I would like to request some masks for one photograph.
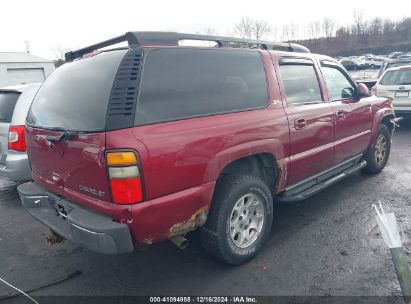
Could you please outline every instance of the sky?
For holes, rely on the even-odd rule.
[[[376,0],[347,0],[341,1],[299,0],[285,1],[241,0],[210,0],[206,1],[182,0],[147,0],[143,1],[113,0],[88,1],[84,0],[2,0],[0,12],[0,52],[11,51],[26,51],[25,41],[29,41],[31,53],[49,59],[55,59],[55,49],[75,49],[123,34],[128,31],[159,31],[175,31],[191,33],[201,32],[208,28],[220,35],[233,34],[233,27],[244,15],[254,19],[267,21],[270,27],[281,29],[284,25],[291,24],[303,25],[327,17],[333,19],[337,25],[345,25],[353,22],[353,10],[363,11],[365,19],[379,17],[399,20],[407,15],[411,16],[411,0],[392,0],[383,4]]]

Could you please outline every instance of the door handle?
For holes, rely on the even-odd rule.
[[[296,130],[300,130],[305,128],[307,125],[307,121],[305,120],[307,119],[301,118],[294,121],[294,126]]]
[[[342,119],[346,116],[345,115],[343,110],[337,110],[335,114],[336,114],[337,119]]]

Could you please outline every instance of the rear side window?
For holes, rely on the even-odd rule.
[[[281,78],[282,78],[284,84],[287,104],[298,105],[317,103],[322,102],[322,98],[320,89],[318,81],[313,65],[291,64],[284,65],[280,65]]]
[[[110,94],[119,64],[124,56],[126,50],[118,50],[101,53],[88,58],[68,63],[60,67],[51,74],[41,87],[32,105],[26,121],[30,125],[41,128],[61,128],[66,130],[91,132],[92,131],[101,131],[105,130],[107,110]]]
[[[410,85],[411,83],[411,69],[403,69],[405,70],[401,70],[389,71],[385,73],[385,74],[380,81],[379,84],[384,85],[390,86],[391,85]]]
[[[136,124],[140,125],[203,116],[262,108],[268,104],[267,84],[262,59],[258,52],[191,49],[158,49],[150,51],[147,55],[143,71],[139,100],[137,105]]]
[[[14,92],[0,92],[0,123],[10,123],[12,119],[14,109],[17,101],[20,95],[20,93]]]

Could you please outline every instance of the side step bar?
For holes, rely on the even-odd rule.
[[[276,200],[279,202],[285,202],[289,203],[298,202],[304,200],[313,195],[334,184],[352,174],[360,170],[365,167],[367,163],[364,160],[359,163],[347,169],[341,173],[337,175],[315,185],[298,193],[291,195],[284,194],[277,197]]]

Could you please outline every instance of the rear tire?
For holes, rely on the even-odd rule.
[[[376,174],[381,172],[385,166],[388,160],[390,152],[391,142],[391,138],[389,130],[387,126],[383,124],[381,124],[378,132],[376,140],[373,144],[371,148],[366,153],[364,158],[367,162],[367,166],[362,170],[365,172],[371,174]]]
[[[222,177],[218,182],[213,198],[212,205],[206,224],[201,228],[201,243],[205,250],[214,257],[224,262],[235,265],[243,264],[253,258],[261,248],[267,239],[271,230],[273,218],[273,205],[271,193],[266,184],[261,180],[253,176],[245,175],[230,175]]]

